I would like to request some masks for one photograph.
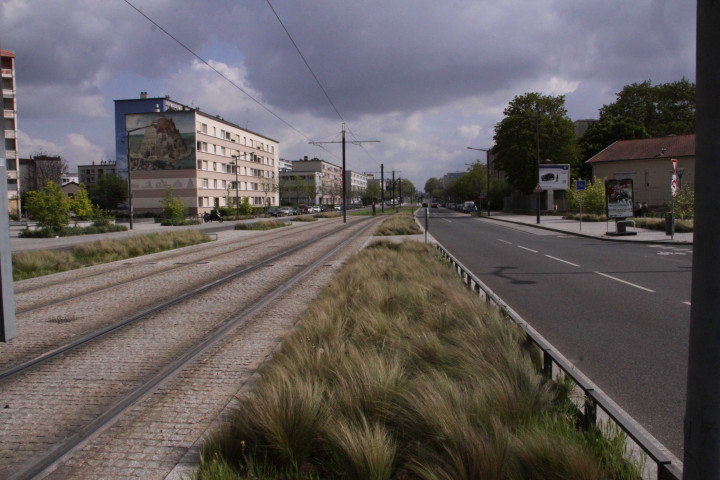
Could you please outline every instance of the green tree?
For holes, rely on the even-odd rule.
[[[38,224],[41,228],[50,230],[57,233],[64,227],[70,223],[69,210],[69,201],[59,185],[52,181],[47,181],[41,190],[34,192],[27,192],[25,207],[27,211]]]
[[[90,187],[88,193],[90,200],[104,210],[113,210],[128,199],[128,188],[127,181],[123,178],[112,174],[110,175],[105,175],[98,180],[96,184]]]
[[[93,216],[93,206],[85,186],[81,184],[74,196],[69,202],[70,209],[74,211],[76,216],[80,220],[90,220]]]
[[[690,219],[694,218],[694,192],[689,185],[685,184],[679,190],[677,195],[674,200],[674,211],[676,216],[681,219]],[[671,203],[668,203],[668,209],[671,209]]]
[[[582,191],[582,199],[583,213],[602,215],[606,213],[605,184],[604,179],[595,178],[586,184],[586,190]],[[581,194],[575,187],[575,181],[571,181],[570,187],[567,191],[567,197],[569,206],[571,210],[579,212]]]
[[[250,215],[253,213],[253,209],[251,205],[250,204],[249,197],[244,197],[241,203],[240,204],[240,210],[239,208],[240,215]]]
[[[570,164],[573,175],[577,176],[581,166],[580,151],[574,136],[574,124],[567,115],[564,96],[547,96],[537,93],[528,93],[512,100],[504,112],[505,118],[496,125],[494,139],[496,144],[493,150],[497,167],[507,173],[508,182],[513,189],[525,193],[531,193],[538,182],[537,163],[549,159],[556,164]]]
[[[363,194],[362,198],[364,205],[370,205],[376,203],[380,200],[381,195],[380,186],[380,182],[377,180],[368,181],[367,186]]]
[[[432,192],[436,190],[441,189],[441,184],[439,180],[435,177],[430,177],[425,183],[424,190],[428,195],[432,195]]]
[[[173,187],[169,184],[166,189],[166,193],[161,203],[163,208],[163,218],[166,223],[174,225],[182,224],[185,218],[186,207],[180,196],[173,196]]]
[[[622,91],[618,93],[616,101],[609,105],[604,105],[600,110],[600,120],[632,120],[640,123],[651,137],[658,137],[672,135],[690,134],[695,132],[695,101],[696,89],[695,84],[684,78],[680,81],[652,86],[650,80],[625,86]]]

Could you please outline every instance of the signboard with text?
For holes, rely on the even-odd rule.
[[[569,184],[570,168],[569,164],[551,164],[547,165],[539,165],[539,185],[542,191],[551,190],[565,190],[569,188]]]

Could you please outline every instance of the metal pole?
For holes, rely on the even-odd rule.
[[[385,190],[384,179],[384,164],[381,164],[381,211],[384,215],[384,203],[385,199],[384,194]]]
[[[343,203],[343,223],[346,223],[346,169],[346,154],[345,129],[345,125],[343,122],[342,127],[342,160],[343,164],[342,169],[342,181]]]
[[[717,253],[717,246],[720,241],[720,198],[717,187],[717,180],[720,176],[720,162],[716,161],[720,146],[720,136],[716,135],[720,127],[720,51],[716,48],[720,43],[720,2],[712,0],[697,0],[696,99],[696,142],[695,215],[687,393],[684,427],[684,480],[720,479],[720,324],[717,317],[720,310],[720,281],[717,273],[720,269],[720,257]]]
[[[490,157],[489,150],[486,150],[486,159],[487,181],[487,191],[486,195],[487,209],[487,214],[489,218],[490,216],[490,168],[489,163]]]
[[[539,166],[540,160],[539,137],[539,115],[535,117],[536,123],[536,149],[537,153],[536,164],[536,178],[539,186]],[[537,210],[537,214],[536,223],[540,225],[540,200],[541,198],[539,190],[536,194]]]
[[[391,203],[394,204],[395,202],[395,172],[393,169],[392,174],[392,192]],[[394,210],[397,212],[397,209]]]
[[[127,150],[127,160],[128,182],[128,195],[129,227],[131,231],[133,228],[133,208],[132,195],[131,176],[130,153],[130,130],[128,130],[126,134]]]
[[[0,183],[0,317],[0,341],[7,342],[16,336],[15,306],[14,299],[14,293],[12,269],[12,254],[10,242],[9,226],[8,207],[7,177],[5,164],[6,163],[4,146],[0,146],[0,179],[3,179]]]

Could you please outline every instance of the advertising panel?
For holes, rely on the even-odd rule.
[[[569,186],[570,167],[569,164],[551,164],[549,165],[539,165],[539,185],[543,191],[550,190],[566,190]]]
[[[147,113],[126,115],[126,127],[129,132],[129,147],[130,169],[134,171],[167,170],[196,169],[195,150],[195,119],[194,112],[165,112],[163,113]]]
[[[605,182],[607,215],[608,218],[624,218],[633,217],[633,206],[634,202],[633,191],[633,179],[622,179],[620,180],[609,180]]]

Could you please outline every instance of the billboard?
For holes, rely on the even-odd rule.
[[[633,206],[634,202],[633,191],[633,179],[622,179],[620,180],[609,180],[605,183],[607,215],[608,219],[613,218],[624,218],[633,217]]]
[[[566,190],[569,186],[570,168],[569,164],[558,164],[542,165],[539,165],[539,177],[538,182],[543,191],[550,190]]]
[[[129,168],[133,171],[196,169],[195,150],[195,117],[194,112],[165,112],[160,113],[126,114],[126,128],[129,133]]]

